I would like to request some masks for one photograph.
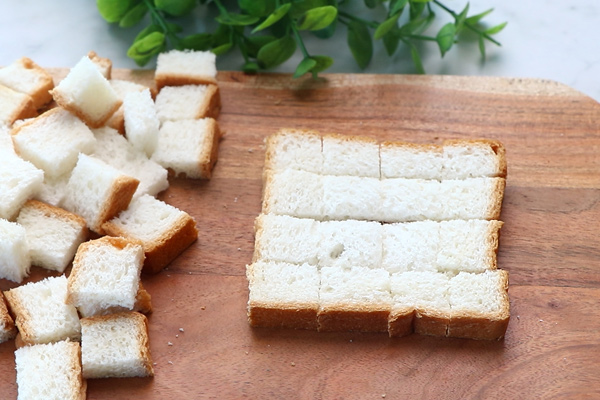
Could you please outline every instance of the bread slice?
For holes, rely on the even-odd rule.
[[[111,86],[121,101],[124,101],[127,94],[132,93],[140,92],[148,89],[154,99],[156,90],[147,86],[134,82],[126,80],[112,79],[109,82]],[[122,103],[121,105],[106,122],[105,125],[114,129],[124,135],[125,131],[124,108]]]
[[[169,121],[165,121],[160,128],[157,146],[151,158],[164,167],[173,171],[175,175],[184,175],[188,178],[197,179],[210,179],[212,175],[212,170],[218,159],[218,150],[221,134],[217,122],[211,118],[203,118],[205,119]]]
[[[101,225],[115,216],[121,211],[127,208],[139,184],[139,180],[132,177],[96,158],[80,153],[78,161],[70,177],[65,190],[65,196],[61,204],[62,207],[84,218],[89,228],[95,232],[102,234]]]
[[[89,51],[87,56],[96,66],[99,70],[104,78],[110,81],[112,74],[112,62],[109,58],[105,58],[101,57],[94,51]]]
[[[0,278],[7,279],[19,283],[23,280],[24,277],[28,276],[31,264],[25,229],[19,224],[0,218]]]
[[[280,171],[286,169],[295,169],[314,173],[321,174],[323,166],[322,141],[321,135],[317,132],[293,129],[282,129],[266,138],[266,148],[264,168],[266,170]]]
[[[122,103],[114,90],[95,64],[85,55],[70,71],[66,77],[50,92],[58,105],[74,113],[91,128],[97,128],[103,125],[121,105]]]
[[[10,88],[18,92],[26,94],[32,98],[34,108],[39,109],[51,101],[52,97],[49,92],[54,88],[54,84],[52,76],[44,69],[27,57],[23,57],[0,69],[0,84]]]
[[[323,136],[323,166],[322,175],[345,175],[366,177],[370,177],[379,179],[380,175],[379,150],[379,143],[374,139],[369,137],[338,135],[340,134],[328,134]]]
[[[81,360],[81,348],[79,342],[65,341],[21,347],[15,351],[16,377],[18,389],[18,399],[52,399],[75,400],[85,400],[87,383],[82,377]]]
[[[126,139],[115,130],[108,127],[103,127],[94,130],[94,135],[96,139],[96,146],[92,155],[96,158],[117,169],[129,176],[139,180],[139,184],[135,192],[133,197],[138,197],[144,194],[148,194],[155,196],[159,193],[167,189],[169,185],[168,178],[168,171],[156,162],[149,159],[144,152],[134,147],[132,143]]]
[[[74,305],[66,304],[67,296],[67,278],[62,275],[55,277],[49,277],[37,282],[32,282],[6,291],[5,295],[11,311],[15,316],[15,320],[22,342],[29,345],[62,341],[66,339],[79,340],[80,336],[80,326],[78,313]]]
[[[390,276],[388,272],[382,269],[375,269],[359,266],[349,266],[345,268],[335,267],[321,267],[321,281],[319,294],[318,331],[351,331],[374,332],[388,332],[388,320],[392,303],[390,288]]]
[[[145,377],[154,375],[149,344],[147,317],[137,312],[125,312],[110,315],[85,318],[81,320],[82,329],[81,354],[83,374],[84,378],[135,377]]]
[[[16,152],[23,158],[43,170],[48,178],[55,179],[70,172],[76,164],[79,153],[89,153],[94,149],[95,139],[89,128],[74,115],[64,109],[58,107],[44,113],[38,117],[24,123],[11,131]]]
[[[294,264],[282,262],[273,262],[257,261],[247,267],[247,278],[249,283],[248,319],[251,326],[256,327],[273,327],[317,330],[317,314],[319,307],[319,288],[320,276],[316,266],[307,264]]]
[[[216,119],[220,113],[221,105],[219,89],[217,85],[212,84],[210,85],[194,85],[172,86],[164,86],[156,96],[156,109],[157,115],[161,122],[169,120],[197,119],[209,117]]]
[[[16,121],[20,119],[32,118],[38,115],[37,111],[34,105],[33,99],[27,94],[18,92],[5,86],[0,84],[0,125],[4,125],[11,126]]]
[[[323,185],[323,219],[340,220],[350,219],[379,221],[382,213],[382,203],[381,182],[378,178],[351,176],[340,176],[322,175]]]
[[[147,157],[151,157],[155,150],[157,145],[160,122],[158,118],[156,108],[149,89],[138,92],[131,92],[126,95],[123,104],[124,115],[126,136],[128,141],[139,151],[144,153]]]
[[[264,175],[262,210],[265,214],[287,215],[302,218],[322,219],[324,214],[323,194],[324,190],[323,180],[322,176],[314,173],[298,170],[286,169],[281,171],[265,170]]]
[[[65,210],[36,200],[29,200],[21,209],[16,222],[25,228],[32,264],[44,268],[57,271],[62,273],[71,262],[79,245],[87,239],[88,231],[85,220],[81,217]]]
[[[147,273],[157,273],[170,263],[187,248],[197,240],[198,233],[195,221],[189,214],[148,195],[143,195],[133,200],[127,209],[121,212],[118,216],[103,224],[102,229],[108,235],[123,237],[138,241],[143,245],[145,256],[143,271]]]
[[[125,238],[106,236],[86,242],[80,245],[73,261],[73,268],[68,279],[68,290],[67,303],[76,306],[83,317],[99,315],[112,311],[112,307],[120,307],[130,310],[134,308],[139,289],[140,275],[144,260],[144,250],[140,243]]]
[[[192,84],[217,84],[216,75],[217,75],[216,62],[216,55],[209,51],[172,50],[158,55],[155,73],[155,84],[160,91],[163,86],[176,86]]]
[[[0,163],[0,218],[9,219],[13,219],[17,215],[19,210],[26,201],[34,196],[41,190],[44,177],[44,172],[33,165],[7,150],[0,153],[2,160]]]
[[[15,326],[14,321],[8,310],[5,300],[5,297],[1,291],[0,294],[0,343],[2,343],[9,340],[14,339],[17,334],[17,330]]]

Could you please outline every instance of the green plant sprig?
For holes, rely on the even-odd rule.
[[[217,0],[97,0],[97,7],[102,17],[109,23],[116,23],[124,29],[144,24],[126,54],[140,66],[144,66],[159,53],[170,49],[211,51],[220,55],[237,48],[243,59],[242,70],[251,73],[276,67],[287,61],[300,49],[303,58],[296,67],[294,74],[296,78],[308,73],[314,77],[331,66],[334,61],[330,56],[312,54],[305,44],[304,35],[311,34],[325,40],[331,38],[342,25],[346,30],[347,44],[359,67],[364,70],[371,61],[374,51],[374,42],[381,40],[388,55],[393,57],[402,43],[408,49],[417,72],[425,73],[420,53],[416,43],[421,42],[436,42],[442,57],[458,42],[465,30],[476,36],[482,59],[486,58],[486,41],[496,45],[501,45],[493,36],[501,31],[506,26],[506,22],[488,28],[482,21],[493,9],[469,16],[469,3],[459,12],[454,11],[438,0],[364,0],[364,7],[377,16],[377,20],[368,20],[351,12],[348,0],[239,0],[235,1]],[[190,15],[197,6],[207,7],[215,16],[216,28],[212,31],[184,34],[181,24],[182,18]],[[435,32],[430,32],[439,10],[452,19]]]

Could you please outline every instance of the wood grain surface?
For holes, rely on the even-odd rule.
[[[323,75],[317,82],[309,78],[294,80],[288,75],[270,74],[252,76],[237,72],[220,72],[218,78],[224,107],[218,121],[225,134],[212,181],[175,179],[159,198],[190,213],[196,219],[200,233],[198,241],[159,275],[143,276],[144,285],[151,294],[155,311],[149,318],[151,348],[156,374],[154,378],[88,380],[88,399],[445,399],[493,399],[600,398],[600,104],[569,88],[550,81],[473,77],[380,75]],[[244,270],[253,253],[253,221],[260,211],[261,179],[265,137],[283,127],[305,128],[344,134],[371,136],[381,140],[401,140],[434,144],[448,138],[491,138],[501,140],[507,148],[508,178],[501,220],[505,221],[500,240],[499,267],[510,272],[511,320],[504,341],[491,342],[419,336],[390,339],[386,334],[342,333],[320,333],[309,331],[251,329],[246,321],[247,284]],[[14,342],[0,344],[0,385],[2,398],[16,398]],[[151,84],[153,71],[114,70],[113,77]],[[52,273],[34,267],[30,280],[38,280]],[[67,72],[53,69],[57,82]],[[2,280],[0,288],[5,290],[16,285]]]

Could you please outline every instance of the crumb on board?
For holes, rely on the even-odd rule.
[[[180,333],[181,332],[184,332],[184,328],[179,328]]]
[[[168,344],[168,346],[173,346],[173,343],[169,341]]]

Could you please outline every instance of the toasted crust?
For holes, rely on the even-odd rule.
[[[300,303],[294,304],[275,304],[269,303],[249,302],[248,307],[248,320],[251,326],[255,327],[276,328],[287,328],[296,329],[317,330],[318,325],[317,320],[318,304],[304,304]]]
[[[492,192],[492,196],[489,200],[489,206],[486,215],[488,220],[499,220],[500,218],[501,211],[505,188],[506,182],[506,178],[491,178],[494,179],[494,186]]]
[[[489,260],[488,269],[497,269],[497,253],[499,245],[500,234],[500,230],[504,223],[502,221],[492,220],[487,233],[486,234],[486,248],[488,253],[486,259]]]
[[[30,344],[35,342],[33,331],[31,324],[32,319],[28,309],[24,306],[18,293],[12,290],[4,292],[4,293],[10,313],[15,316],[14,322],[19,333],[19,335],[23,343]]]
[[[34,70],[38,74],[41,83],[34,93],[30,93],[31,98],[32,97],[35,109],[39,109],[51,101],[52,101],[52,96],[50,92],[54,87],[53,77],[44,69],[27,57],[23,57],[19,60],[24,68]]]
[[[8,311],[4,295],[0,291],[0,343],[1,343],[14,338],[17,334],[17,332],[14,321]]]
[[[80,226],[85,230],[87,237],[87,229],[86,222],[84,218],[76,214],[55,206],[36,200],[31,199],[27,201],[24,206],[34,208],[42,212],[45,216],[76,224]]]
[[[318,313],[318,331],[350,331],[373,332],[388,332],[388,323],[390,312],[390,308],[389,304],[363,304],[359,305],[353,304],[340,304],[330,306],[321,306]]]
[[[155,83],[158,90],[165,86],[178,86],[200,84],[208,84],[217,85],[217,81],[216,78],[209,76],[198,76],[192,77],[187,75],[177,74],[175,73],[159,72],[155,74]]]
[[[99,234],[104,234],[102,227],[102,224],[116,216],[120,212],[127,208],[139,184],[139,180],[129,176],[123,175],[117,179],[109,196],[105,203],[103,205],[98,215],[97,225],[91,228]]]
[[[98,119],[93,119],[66,96],[55,88],[50,92],[58,105],[74,114],[82,120],[86,125],[92,129],[101,128],[119,108],[122,104],[121,100],[116,101],[111,109]]]
[[[413,325],[414,316],[415,312],[413,307],[399,307],[397,308],[393,308],[389,315],[388,326],[388,332],[390,337],[401,337],[406,336],[412,334],[414,330]]]
[[[221,101],[219,87],[216,85],[208,85],[205,97],[199,109],[199,113],[196,118],[204,118],[209,117],[215,119],[219,116],[221,108]]]
[[[112,62],[109,58],[105,58],[98,56],[96,52],[90,50],[87,55],[90,60],[96,64],[100,68],[103,75],[107,80],[110,80],[112,75]]]
[[[414,325],[414,332],[419,334],[435,336],[446,336],[448,327],[450,320],[450,314],[434,310],[427,310],[415,309],[415,316],[413,321]]]
[[[149,292],[144,288],[140,280],[139,286],[138,293],[137,293],[133,310],[145,314],[149,314],[153,312],[153,307],[151,301],[151,296]]]
[[[212,171],[218,159],[219,142],[222,135],[217,121],[211,117],[208,121],[209,125],[207,129],[209,133],[209,136],[205,143],[204,147],[201,151],[202,156],[199,162],[200,178],[210,179],[212,176]]]
[[[12,97],[14,106],[12,112],[7,118],[5,122],[9,125],[12,125],[16,120],[36,117],[38,114],[32,97],[26,94],[17,92],[0,84],[0,96]]]

